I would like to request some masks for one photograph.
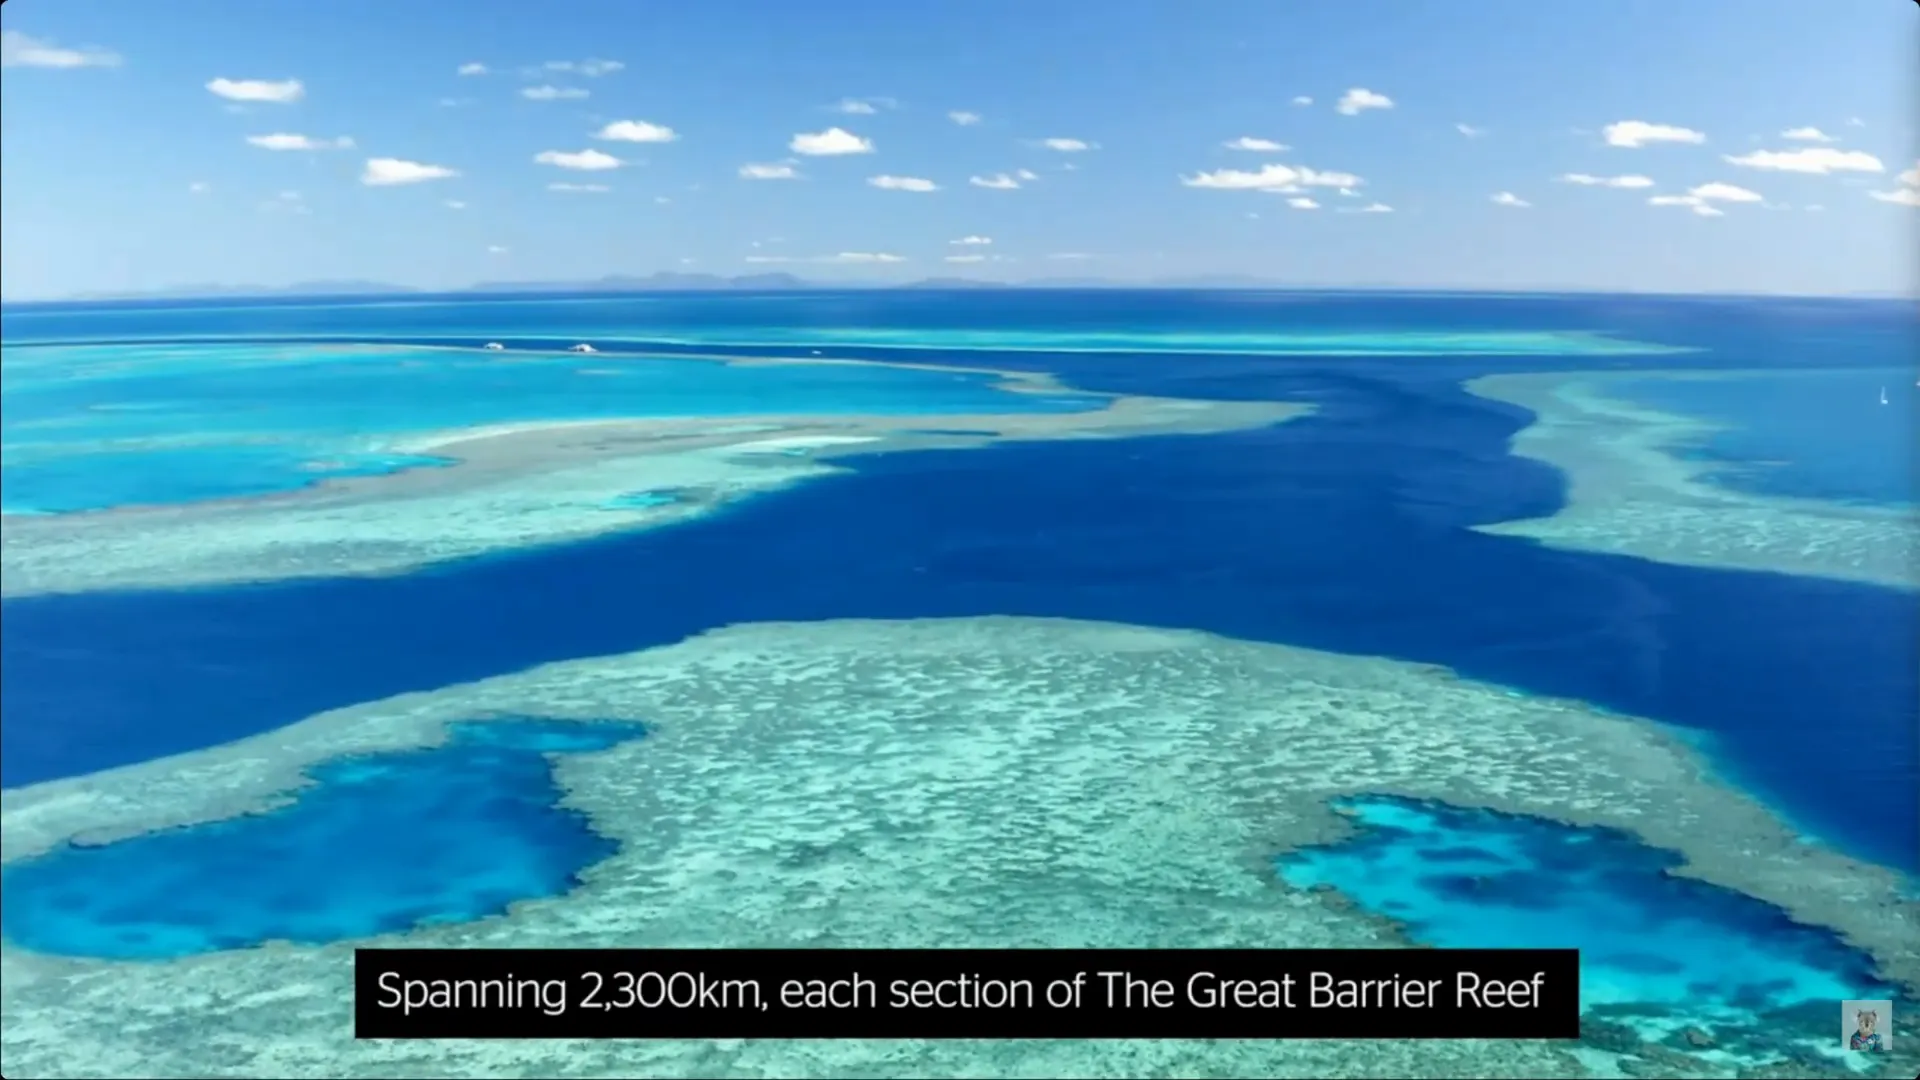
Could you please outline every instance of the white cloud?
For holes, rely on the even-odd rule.
[[[612,189],[608,186],[601,184],[584,184],[564,182],[554,182],[547,185],[548,190],[565,193],[607,193]]]
[[[978,235],[970,235],[950,242],[951,244],[959,246],[986,246],[992,243],[991,238]]]
[[[795,153],[810,156],[829,156],[872,153],[875,148],[871,140],[858,136],[838,127],[833,127],[823,132],[795,134],[788,147]]]
[[[1654,186],[1654,181],[1650,178],[1639,175],[1626,175],[1607,177],[1578,173],[1567,173],[1558,178],[1562,182],[1586,186],[1600,186],[1629,189],[1642,189]]]
[[[1321,186],[1339,188],[1354,188],[1364,184],[1361,179],[1351,174],[1332,172],[1321,172],[1305,167],[1296,168],[1280,164],[1267,164],[1257,171],[1223,169],[1180,179],[1185,186],[1220,190],[1252,190],[1283,193],[1295,192],[1306,186]]]
[[[1689,189],[1688,195],[1696,199],[1747,203],[1763,201],[1763,196],[1750,190],[1733,185],[1720,182],[1710,182]]]
[[[1896,180],[1900,186],[1890,191],[1870,191],[1868,195],[1877,200],[1907,206],[1920,206],[1920,161],[1916,161],[1915,167],[1897,175]]]
[[[1712,182],[1693,187],[1681,195],[1656,195],[1648,199],[1648,205],[1686,207],[1697,215],[1711,217],[1724,216],[1724,212],[1711,203],[1718,202],[1758,203],[1765,201],[1760,194],[1734,185],[1718,182]]]
[[[576,74],[588,77],[596,77],[624,70],[625,65],[618,61],[594,59],[579,61],[549,61],[544,66],[546,70]]]
[[[1093,254],[1077,252],[1062,252],[1049,254],[1047,259],[1063,261],[1076,261],[1089,260],[1095,258]]]
[[[390,186],[416,183],[458,176],[458,171],[447,167],[391,158],[373,158],[366,162],[361,178],[363,184],[371,186]]]
[[[872,186],[883,189],[921,193],[933,192],[939,189],[937,184],[930,180],[916,177],[889,175],[880,175],[869,178],[868,183]]]
[[[1093,145],[1082,140],[1071,138],[1053,137],[1042,140],[1041,145],[1048,149],[1063,152],[1080,152],[1094,149]]]
[[[1311,96],[1301,95],[1291,99],[1291,103],[1295,106],[1303,107],[1312,105],[1314,100]]]
[[[750,163],[740,167],[738,173],[743,178],[757,180],[797,179],[800,175],[791,164],[779,163]]]
[[[344,136],[334,139],[318,139],[298,134],[276,133],[267,135],[247,136],[246,141],[253,146],[276,151],[311,151],[353,148],[353,139]]]
[[[1884,171],[1884,164],[1876,157],[1861,151],[1845,151],[1823,146],[1783,151],[1760,150],[1744,155],[1726,155],[1725,160],[1734,165],[1765,170],[1824,175],[1835,172],[1858,172],[1879,173]]]
[[[1394,212],[1392,207],[1383,203],[1375,202],[1364,207],[1358,208],[1340,208],[1341,213],[1355,213],[1378,214]]]
[[[969,181],[973,186],[997,190],[1009,190],[1018,189],[1021,185],[1020,181],[1005,173],[998,173],[991,176],[972,176]]]
[[[506,254],[509,250],[507,247],[499,245],[489,245],[486,250],[492,254]]]
[[[987,256],[978,254],[952,254],[944,257],[944,261],[952,263],[978,263],[986,261]]]
[[[590,91],[580,88],[566,88],[549,85],[522,88],[520,94],[529,100],[540,101],[577,100],[589,97]]]
[[[1023,168],[1018,170],[1015,175],[1018,180],[1025,181],[1031,181],[1039,179],[1038,174],[1028,169]]]
[[[468,62],[460,65],[457,69],[457,74],[461,76],[478,76],[488,74],[490,69],[483,63],[477,62]]]
[[[457,211],[466,209],[468,205],[466,202],[458,200],[447,200],[444,204],[448,209]]]
[[[1456,123],[1455,127],[1460,134],[1469,138],[1473,138],[1482,136],[1486,134],[1486,129],[1477,127],[1464,123]]]
[[[963,110],[954,110],[947,114],[950,120],[956,124],[963,126],[970,126],[980,124],[983,118],[980,114]]]
[[[622,163],[618,158],[596,149],[589,148],[578,152],[546,151],[536,154],[533,160],[537,163],[552,165],[560,168],[584,171],[598,171],[619,168]]]
[[[675,141],[680,137],[672,128],[643,121],[623,120],[607,123],[594,137],[604,140],[643,143],[662,143]]]
[[[1294,197],[1287,200],[1290,207],[1301,210],[1309,210],[1318,209],[1320,205],[1314,199],[1307,197]]]
[[[667,205],[672,202],[671,198],[666,196],[655,196],[654,202],[659,205]]]
[[[1803,208],[1809,212],[1823,212],[1826,208],[1820,204],[1810,204]]]
[[[1336,105],[1336,111],[1343,115],[1353,116],[1370,109],[1389,109],[1394,107],[1394,102],[1387,96],[1362,88],[1354,88],[1347,91]]]
[[[845,98],[833,107],[834,111],[849,115],[873,115],[878,111],[874,104],[865,100],[850,98]]]
[[[206,84],[206,89],[218,96],[232,101],[274,103],[289,103],[300,100],[304,95],[304,86],[298,79],[279,81],[257,80],[232,80],[225,78],[215,78]]]
[[[1850,117],[1846,122],[1849,127],[1859,127],[1864,128],[1866,125],[1865,121],[1858,117]]]
[[[1611,146],[1626,148],[1639,148],[1654,143],[1700,144],[1707,138],[1703,133],[1686,128],[1635,120],[1627,120],[1606,125],[1603,131],[1604,141]]]
[[[1510,192],[1503,191],[1492,196],[1491,201],[1498,205],[1520,208],[1531,207],[1531,203]]]
[[[0,31],[0,67],[34,67],[63,69],[118,66],[122,58],[112,51],[91,47],[75,49],[58,47],[48,41],[33,38],[17,31]]]
[[[1790,129],[1780,133],[1781,138],[1792,140],[1825,143],[1839,141],[1834,137],[1824,133],[1815,127],[1808,126]]]
[[[1286,152],[1290,147],[1268,139],[1249,136],[1243,136],[1223,144],[1226,148],[1238,150],[1261,152]]]

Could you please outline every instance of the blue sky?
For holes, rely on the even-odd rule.
[[[1920,8],[1894,0],[1712,0],[1291,2],[704,0],[699,4],[230,0],[13,0],[0,11],[6,42],[0,110],[0,287],[11,300],[204,283],[267,284],[350,278],[449,288],[483,280],[588,279],[612,273],[789,271],[818,280],[1254,275],[1295,285],[1789,292],[1912,292],[1915,280]]]

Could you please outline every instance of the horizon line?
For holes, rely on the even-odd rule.
[[[1060,277],[1007,281],[945,277],[900,281],[828,282],[789,277],[796,284],[763,288],[647,288],[638,277],[633,288],[595,288],[594,278],[574,283],[541,282],[479,282],[462,286],[434,288],[377,282],[341,283],[360,287],[345,291],[303,290],[301,286],[208,286],[209,292],[170,292],[164,289],[110,293],[85,293],[39,298],[0,298],[0,306],[21,307],[157,302],[248,301],[270,306],[275,303],[320,300],[380,300],[403,296],[414,299],[483,299],[507,296],[631,296],[816,292],[823,293],[903,291],[972,293],[997,290],[1140,292],[1265,292],[1307,294],[1356,294],[1360,293],[1537,297],[1596,296],[1689,298],[1920,301],[1920,289],[1905,292],[1872,290],[1828,293],[1751,290],[1643,290],[1587,286],[1544,287],[1442,286],[1396,284],[1293,284],[1252,281],[1199,284],[1209,275],[1157,280],[1138,280]],[[730,276],[685,274],[728,284],[761,275]]]

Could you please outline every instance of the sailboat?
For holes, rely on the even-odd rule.
[[[1879,404],[1886,405],[1890,403],[1887,395],[1886,388],[1883,386],[1880,391]]]

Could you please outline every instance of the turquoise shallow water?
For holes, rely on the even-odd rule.
[[[281,940],[311,944],[366,937],[432,923],[467,921],[501,913],[514,901],[565,893],[577,883],[576,872],[612,854],[616,847],[575,812],[561,808],[547,755],[598,751],[645,735],[639,724],[526,718],[455,724],[447,745],[423,750],[337,759],[310,770],[316,785],[275,811],[148,834],[100,846],[70,846],[5,867],[0,930],[14,944],[46,953],[126,959],[161,959]]]
[[[1576,828],[1547,820],[1371,795],[1337,802],[1359,830],[1347,841],[1298,851],[1280,859],[1279,874],[1296,887],[1331,885],[1369,911],[1398,920],[1415,942],[1455,948],[1549,947],[1581,949],[1583,1007],[1655,1007],[1758,1024],[1769,1013],[1852,998],[1898,996],[1873,975],[1867,957],[1847,947],[1830,932],[1794,923],[1781,911],[1740,893],[1672,875],[1681,858],[1615,831]]]
[[[1103,399],[1088,395],[1012,393],[997,387],[994,375],[859,365],[798,364],[745,366],[685,359],[497,353],[398,347],[364,348],[235,344],[186,346],[7,347],[0,368],[0,433],[6,453],[0,506],[8,513],[53,513],[258,494],[297,488],[321,478],[382,473],[445,460],[393,452],[386,442],[396,436],[497,424],[637,417],[724,416],[773,413],[918,415],[1081,411],[1102,406]]]

